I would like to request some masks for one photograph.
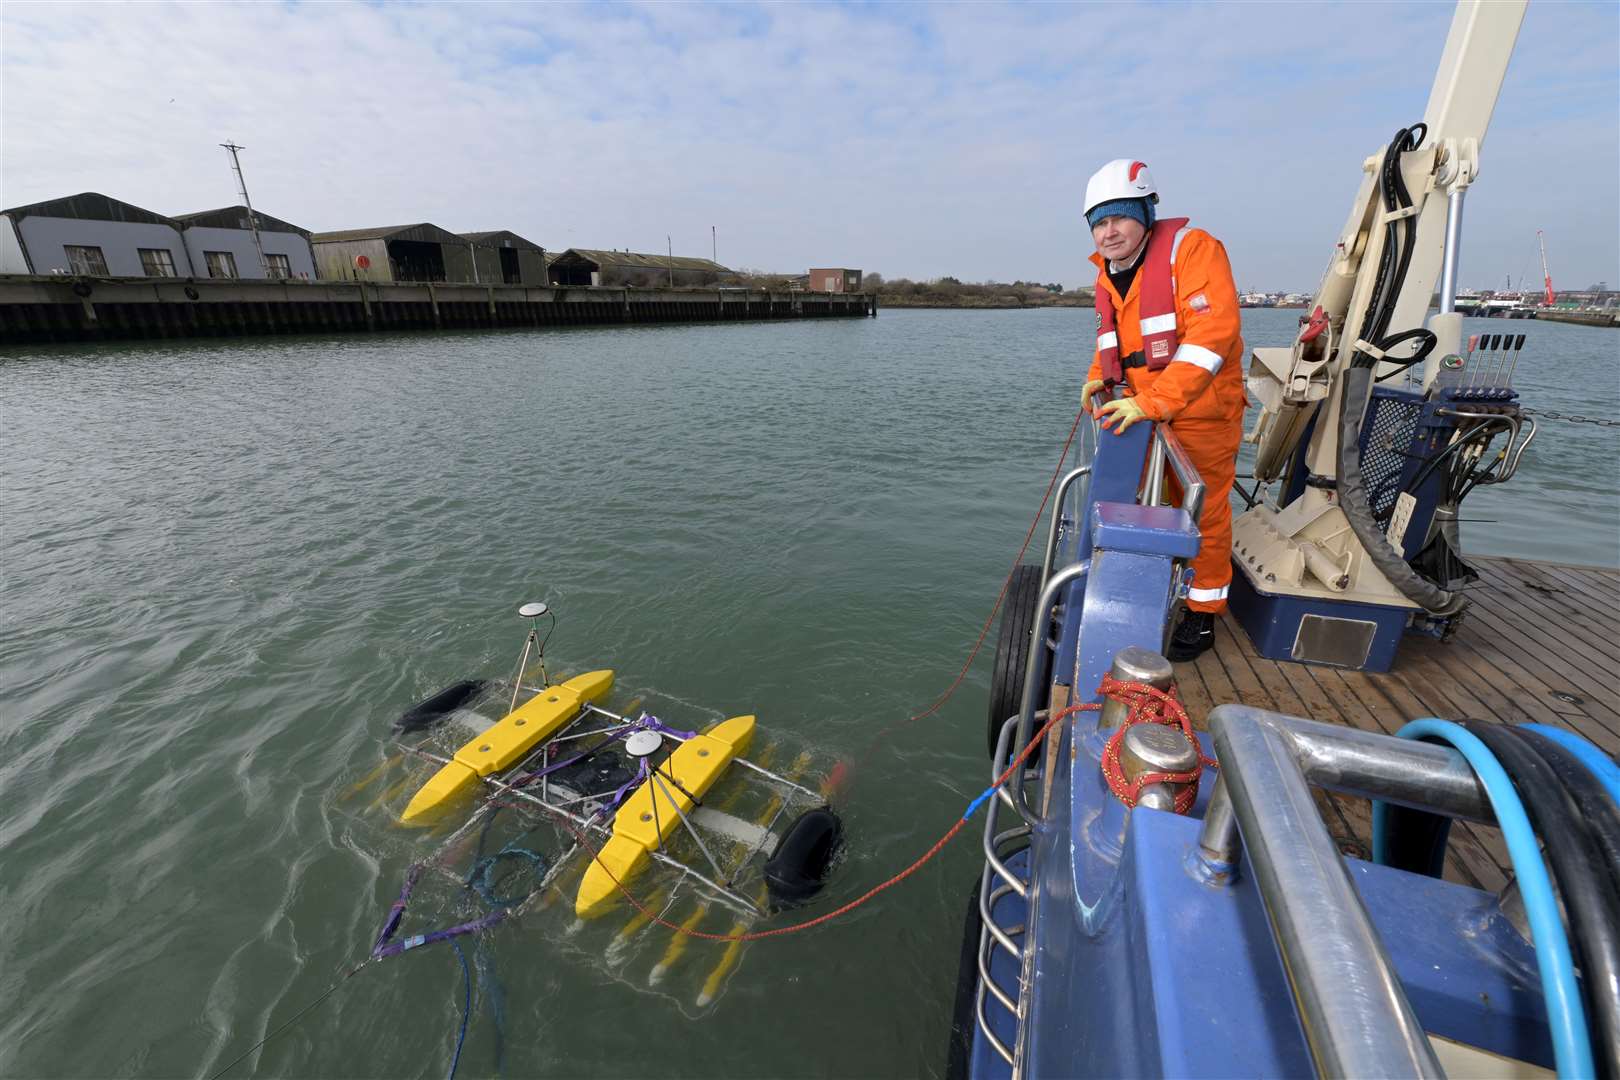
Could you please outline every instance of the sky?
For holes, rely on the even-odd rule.
[[[695,4],[34,3],[0,2],[0,207],[93,190],[169,215],[239,203],[223,142],[236,140],[256,208],[315,231],[429,221],[458,232],[508,228],[552,250],[592,246],[709,256],[733,267],[797,274],[812,266],[849,266],[894,277],[1092,282],[1081,202],[1088,174],[1116,156],[1147,161],[1161,189],[1161,214],[1189,217],[1225,242],[1241,288],[1310,291],[1320,277],[1361,178],[1361,162],[1421,116],[1451,19],[1451,3]],[[1479,288],[1540,279],[1536,230],[1541,229],[1556,287],[1620,286],[1620,3],[1531,2],[1466,206],[1461,284]]]

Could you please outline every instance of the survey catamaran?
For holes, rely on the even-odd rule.
[[[983,828],[984,865],[967,922],[948,1075],[980,1077],[1545,1075],[1620,1075],[1620,767],[1596,745],[1558,726],[1448,721],[1417,713],[1379,733],[1235,703],[1190,716],[1173,688],[1183,675],[1161,655],[1195,553],[1203,484],[1169,428],[1146,425],[1098,437],[1094,457],[1061,480],[1043,560],[1010,578],[989,718],[995,784]],[[1454,310],[1464,195],[1478,173],[1481,144],[1525,10],[1520,0],[1459,3],[1425,116],[1372,156],[1327,273],[1292,348],[1255,350],[1248,387],[1258,404],[1255,508],[1236,520],[1232,609],[1259,663],[1309,679],[1304,664],[1374,675],[1394,667],[1407,635],[1454,636],[1476,572],[1462,557],[1457,506],[1475,487],[1509,480],[1535,432],[1519,403],[1504,342],[1466,343]],[[1499,827],[1516,884],[1503,895],[1441,879],[1453,820]],[[1373,800],[1371,860],[1344,855],[1317,808],[1329,792]],[[1423,324],[1437,283],[1443,310]]]
[[[566,895],[577,920],[597,920],[618,913],[623,926],[603,944],[623,956],[629,939],[659,922],[677,935],[646,977],[654,986],[664,981],[673,958],[692,936],[716,938],[722,947],[694,995],[698,1006],[711,1005],[737,960],[737,939],[768,914],[804,904],[818,893],[842,842],[842,825],[816,782],[813,755],[800,749],[779,772],[768,763],[788,748],[764,741],[751,714],[688,729],[645,712],[620,714],[605,707],[615,680],[611,669],[552,679],[543,653],[557,616],[545,603],[529,603],[518,610],[530,624],[512,688],[498,697],[505,710],[494,723],[479,708],[498,688],[491,680],[462,680],[412,706],[395,722],[401,756],[432,771],[416,778],[398,821],[433,838],[432,850],[416,863],[372,955],[378,958],[478,931]],[[396,937],[417,881],[430,867],[483,901],[484,913],[453,927]],[[712,908],[732,915],[710,930],[691,933]]]

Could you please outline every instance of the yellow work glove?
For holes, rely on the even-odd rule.
[[[1084,408],[1088,413],[1092,411],[1092,402],[1095,395],[1105,388],[1105,381],[1098,379],[1093,379],[1085,383],[1082,393],[1082,403]]]
[[[1139,420],[1151,419],[1136,397],[1126,397],[1108,402],[1097,410],[1097,415],[1100,419],[1102,427],[1119,435]],[[1110,428],[1110,421],[1115,425]]]

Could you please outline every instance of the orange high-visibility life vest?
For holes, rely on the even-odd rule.
[[[1108,388],[1124,382],[1124,367],[1144,365],[1155,372],[1169,365],[1178,347],[1174,261],[1175,251],[1188,228],[1189,218],[1172,218],[1156,222],[1150,233],[1142,260],[1139,297],[1140,327],[1142,350],[1121,361],[1113,298],[1106,289],[1097,288],[1094,302],[1098,320],[1098,355],[1103,379]]]

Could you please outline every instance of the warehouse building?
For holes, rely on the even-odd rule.
[[[861,291],[862,273],[859,269],[838,268],[813,268],[808,271],[808,282],[807,287],[810,291],[840,293],[853,293]]]
[[[310,232],[257,210],[250,212],[246,206],[238,205],[213,210],[177,215],[174,219],[182,225],[182,236],[195,276],[214,278],[260,278],[309,280],[317,277]],[[260,260],[252,229],[256,222],[264,255],[264,265]]]
[[[88,192],[0,211],[0,273],[141,277],[196,277],[182,237],[180,222],[98,193]]]
[[[394,282],[445,282],[470,283],[474,281],[473,244],[457,234],[428,223],[316,233],[311,239],[319,275],[322,279]]]
[[[551,260],[548,269],[550,284],[568,286],[665,287],[670,286],[700,286],[713,284],[733,271],[712,260],[699,258],[635,253],[623,251],[571,248]]]
[[[476,280],[481,283],[537,285],[543,286],[547,284],[545,253],[542,247],[510,231],[460,233],[462,239],[471,244]]]

